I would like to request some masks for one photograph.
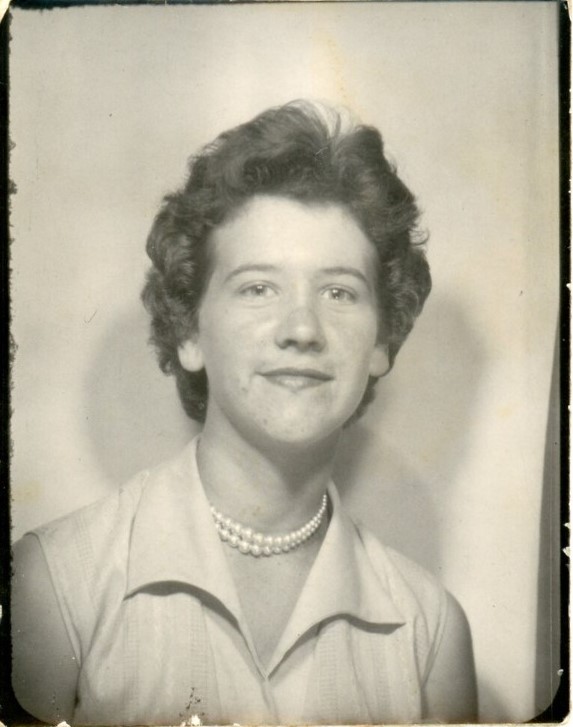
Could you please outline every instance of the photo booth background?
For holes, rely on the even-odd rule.
[[[543,674],[547,687],[540,690],[535,665],[548,658],[549,642],[536,643],[539,613],[547,613],[551,590],[538,602],[538,572],[546,573],[550,562],[539,561],[544,452],[558,299],[557,4],[556,3],[367,3],[160,7],[104,7],[11,12],[11,176],[18,190],[11,200],[13,336],[17,345],[13,376],[12,522],[14,540],[29,529],[107,494],[132,474],[177,452],[197,429],[180,410],[173,381],[161,375],[146,342],[149,328],[138,298],[146,269],[145,238],[163,195],[183,182],[188,157],[217,134],[274,104],[305,96],[347,106],[365,122],[378,126],[399,172],[418,197],[424,213],[422,223],[431,233],[428,251],[435,285],[426,308],[364,419],[347,431],[335,476],[350,509],[385,541],[432,570],[463,604],[472,628],[479,681],[481,721],[529,720],[549,703],[558,676]]]

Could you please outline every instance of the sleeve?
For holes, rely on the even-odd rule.
[[[443,626],[434,647],[433,654],[424,686],[424,715],[426,720],[461,723],[471,723],[476,721],[478,714],[476,679],[470,628],[462,608],[448,592],[445,616],[443,620]]]
[[[35,534],[27,534],[14,546],[13,557],[12,608],[12,632],[13,652],[12,681],[15,694],[22,707],[35,716],[49,722],[71,720],[75,703],[79,664],[69,631],[62,614],[59,600],[40,541]]]
[[[448,593],[442,587],[438,591],[438,605],[435,618],[428,625],[430,631],[429,635],[426,661],[421,680],[422,685],[425,685],[430,674],[439,651],[441,643],[445,633],[448,616],[449,604]]]

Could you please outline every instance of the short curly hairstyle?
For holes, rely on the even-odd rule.
[[[352,215],[376,249],[378,260],[378,301],[382,336],[388,348],[390,367],[422,308],[431,288],[429,268],[423,249],[424,238],[417,227],[419,212],[414,196],[399,178],[393,165],[386,159],[380,134],[375,128],[352,122],[334,109],[306,101],[297,101],[262,112],[252,120],[223,133],[190,160],[188,180],[180,190],[166,196],[148,237],[146,249],[152,263],[141,298],[151,317],[151,341],[155,347],[162,372],[175,375],[180,398],[188,416],[200,422],[205,420],[208,397],[208,380],[204,370],[193,373],[184,369],[179,361],[178,348],[194,330],[201,300],[210,276],[209,238],[213,229],[220,225],[255,195],[274,195],[310,204],[336,204],[344,206]],[[353,418],[360,415],[373,398],[376,379],[371,377],[360,405]]]

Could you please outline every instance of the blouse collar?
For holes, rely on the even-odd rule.
[[[169,582],[185,584],[193,589],[207,606],[213,597],[242,631],[248,643],[248,630],[243,618],[238,596],[221,541],[214,526],[208,502],[200,480],[196,462],[197,436],[179,456],[150,472],[139,502],[134,520],[130,544],[126,591],[126,597],[153,584]],[[337,617],[350,618],[366,625],[399,625],[406,622],[392,600],[386,576],[373,566],[358,530],[343,508],[335,485],[331,482],[327,488],[331,506],[331,518],[324,540],[267,670],[268,675],[279,665],[287,652],[311,629],[323,622]]]

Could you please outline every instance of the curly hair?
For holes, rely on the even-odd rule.
[[[221,224],[255,195],[281,196],[308,204],[332,203],[344,206],[352,215],[376,249],[378,260],[378,301],[382,335],[388,348],[390,369],[432,287],[429,268],[422,246],[425,240],[418,230],[419,211],[414,197],[385,156],[382,138],[375,128],[346,121],[337,111],[305,101],[297,101],[267,110],[248,122],[223,133],[190,160],[188,180],[180,190],[166,196],[148,237],[146,249],[153,264],[142,293],[142,300],[151,317],[151,341],[156,349],[161,370],[176,377],[178,392],[187,416],[201,422],[206,418],[208,383],[205,371],[187,372],[180,363],[177,350],[194,329],[202,296],[210,276],[209,236],[212,230]],[[373,398],[376,379],[371,377],[355,417],[360,415]]]

